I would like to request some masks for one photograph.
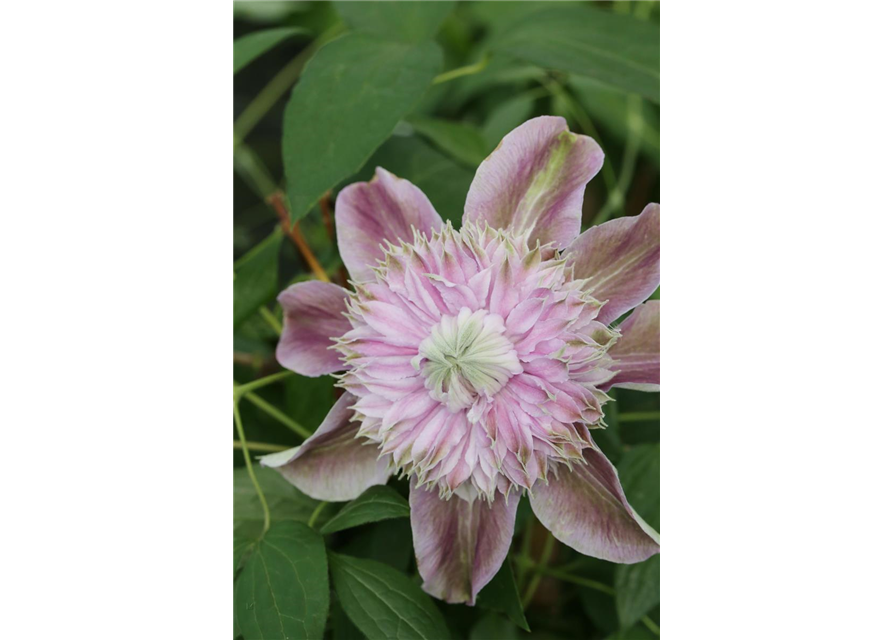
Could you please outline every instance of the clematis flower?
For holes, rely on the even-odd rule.
[[[338,194],[335,210],[339,250],[352,279],[353,292],[330,283],[304,282],[291,286],[278,297],[286,316],[276,357],[283,366],[305,376],[336,374],[344,392],[316,433],[297,448],[261,458],[306,494],[319,500],[346,501],[395,474],[409,476],[412,537],[425,591],[446,601],[474,603],[477,592],[493,578],[509,551],[519,498],[526,490],[535,515],[557,539],[585,555],[621,563],[641,562],[659,551],[659,535],[635,513],[625,497],[614,467],[594,443],[589,430],[604,428],[604,408],[611,386],[651,391],[659,386],[659,301],[645,302],[659,284],[659,205],[651,204],[638,216],[613,220],[580,234],[584,187],[602,166],[604,154],[593,139],[571,133],[562,117],[539,117],[513,130],[478,168],[467,198],[461,230],[443,221],[420,189],[380,168],[371,182],[350,185]],[[611,325],[631,309],[633,313],[617,326]]]

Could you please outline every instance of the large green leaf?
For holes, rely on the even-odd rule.
[[[297,638],[308,639],[322,638],[328,613],[329,593],[326,553],[322,538],[318,533],[300,522],[277,522],[267,531],[250,556],[238,580],[235,597],[238,624],[245,640],[260,640]]]
[[[373,2],[339,1],[334,4],[344,20],[353,30],[377,35],[390,40],[417,43],[432,38],[443,21],[452,10],[455,2],[439,1]]]
[[[618,466],[618,473],[626,496],[630,503],[642,518],[658,531],[660,522],[660,444],[643,444],[634,446],[624,454]]]
[[[617,570],[616,579],[616,602],[618,617],[622,628],[631,627],[660,602],[660,558],[658,554],[643,562],[630,565],[620,565]]]
[[[484,138],[488,152],[494,149],[502,139],[506,135],[512,130],[525,122],[529,117],[535,105],[535,99],[528,95],[523,95],[504,102],[493,110],[489,114],[482,128],[481,133]]]
[[[346,505],[330,520],[320,530],[322,534],[327,534],[358,526],[366,523],[401,517],[408,517],[410,513],[409,504],[404,498],[393,489],[385,485],[372,486],[354,500]]]
[[[301,219],[329,189],[359,170],[372,154],[391,134],[397,124],[418,102],[441,66],[441,54],[437,45],[431,42],[416,44],[389,42],[362,34],[348,34],[324,46],[308,64],[287,105],[284,120],[283,158],[293,219]]]
[[[290,38],[310,34],[309,30],[293,27],[282,27],[258,31],[247,35],[240,38],[233,43],[234,69],[235,74],[255,59]]]
[[[234,286],[234,326],[238,326],[261,306],[273,298],[278,292],[278,257],[283,234],[277,226],[273,233],[241,258],[234,266],[235,275]]]
[[[441,614],[427,595],[405,575],[380,562],[359,559],[330,553],[329,558],[334,585],[342,606],[350,619],[370,640],[387,639],[420,639],[439,640],[449,638],[449,634]]]
[[[404,518],[380,521],[366,526],[340,550],[350,556],[371,559],[385,563],[403,573],[408,569],[413,552],[413,544],[411,528],[409,520]]]
[[[484,160],[488,152],[488,146],[480,132],[472,126],[467,124],[440,119],[423,117],[413,117],[407,120],[418,133],[428,139],[436,146],[446,153],[462,163],[475,168]]]
[[[584,6],[562,6],[561,2],[555,5],[521,17],[495,39],[494,48],[543,67],[591,76],[613,87],[642,95],[655,102],[659,102],[660,83],[659,60],[659,26],[633,17]]]
[[[234,562],[234,575],[236,574],[241,566],[244,559],[248,552],[254,544],[254,540],[239,534],[234,534],[233,538]]]
[[[479,593],[477,599],[477,604],[488,609],[506,614],[509,619],[524,630],[531,631],[526,620],[511,566],[511,560],[507,559],[494,577]]]
[[[372,178],[376,166],[380,166],[400,177],[409,180],[425,193],[438,213],[446,220],[451,220],[456,228],[460,226],[467,192],[474,176],[473,171],[460,165],[434,149],[416,137],[402,137],[394,136],[376,152],[354,180],[368,180]]]
[[[261,468],[255,465],[255,471],[271,512],[272,522],[289,521],[306,523],[320,502],[303,494],[273,469]],[[234,497],[233,502],[234,534],[249,540],[257,540],[263,527],[263,511],[251,480],[245,468],[234,469]],[[326,522],[335,508],[326,507],[317,518],[317,523]]]

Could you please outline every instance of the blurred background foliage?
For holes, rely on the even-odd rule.
[[[648,202],[659,202],[659,2],[398,2],[235,2],[234,7],[234,381],[243,385],[282,371],[273,357],[282,317],[274,296],[291,283],[317,277],[346,282],[334,234],[333,203],[343,185],[369,179],[379,165],[421,187],[442,216],[459,226],[465,197],[477,166],[512,128],[537,115],[562,115],[573,131],[596,137],[607,155],[604,167],[586,189],[582,228],[621,216],[638,214]],[[639,565],[615,565],[583,556],[551,540],[522,499],[512,550],[504,568],[473,607],[443,604],[420,593],[408,517],[397,515],[408,492],[407,482],[391,482],[394,513],[373,515],[355,525],[324,535],[334,581],[326,615],[307,634],[337,639],[392,636],[347,610],[337,589],[350,579],[354,558],[373,560],[405,576],[431,624],[453,638],[656,638],[659,634],[659,555]],[[608,409],[608,430],[593,432],[597,442],[617,467],[630,503],[659,531],[659,394],[614,390]],[[296,446],[321,423],[337,396],[332,379],[287,375],[254,389],[238,387],[240,421],[253,455]],[[234,431],[234,566],[236,611],[253,596],[254,563],[268,551],[258,540],[263,529],[263,514]],[[323,528],[345,505],[312,501],[271,471],[254,468],[272,513],[273,531],[292,541],[286,526]],[[234,616],[234,638],[281,638],[279,618],[259,606],[250,612],[250,629]],[[280,575],[266,586],[288,592],[296,578]],[[400,616],[399,606],[387,605],[377,615]]]

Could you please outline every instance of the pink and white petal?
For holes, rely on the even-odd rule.
[[[609,355],[613,361],[611,369],[618,372],[616,376],[610,380],[605,389],[613,386],[644,391],[659,391],[660,377],[660,300],[649,301],[635,309],[633,313],[620,324],[621,338],[609,351]]]
[[[401,239],[411,244],[413,240],[412,228],[429,235],[442,227],[443,222],[423,192],[410,182],[400,178],[379,167],[371,181],[366,183],[355,183],[344,188],[337,197],[335,208],[335,218],[339,251],[345,265],[354,281],[361,282],[374,280],[374,274],[371,270],[384,255],[380,247],[387,241],[398,245]]]
[[[606,303],[599,312],[598,321],[608,324],[645,300],[655,291],[660,281],[660,218],[659,205],[651,203],[638,216],[615,219],[586,231],[571,244],[562,256],[569,259],[568,264],[573,265],[575,278],[592,278],[589,286],[593,287],[591,294],[597,299]]]
[[[580,231],[582,202],[585,186],[601,168],[605,154],[592,138],[571,133],[562,117],[544,116],[529,120],[506,135],[493,153],[479,166],[469,191],[464,210],[463,224],[485,221],[492,227],[524,231],[528,241],[555,242],[558,249],[567,246]]]
[[[539,520],[558,540],[585,555],[614,562],[628,564],[642,561],[659,552],[659,534],[638,516],[625,498],[616,470],[599,449],[586,449],[583,454],[586,464],[576,463],[571,470],[561,464],[556,474],[547,483],[539,481],[529,493],[532,509]]]
[[[463,602],[473,606],[477,594],[496,574],[508,553],[511,543],[516,512],[520,496],[519,492],[510,492],[507,498],[498,493],[492,503],[477,498],[469,501],[455,493],[448,501],[440,498],[437,490],[428,490],[417,486],[410,489],[411,522],[414,548],[420,573],[424,581],[423,588],[426,592],[449,603]]]
[[[350,321],[343,315],[347,310],[346,303],[348,292],[337,285],[316,281],[293,284],[279,295],[278,300],[283,309],[284,315],[283,331],[276,350],[276,358],[282,366],[305,376],[316,377],[345,369],[338,353],[332,349],[333,341],[351,330]]]
[[[275,469],[302,492],[315,499],[335,502],[351,500],[373,485],[385,484],[391,474],[384,459],[379,460],[378,448],[363,438],[355,438],[360,424],[350,420],[353,412],[350,407],[357,402],[357,398],[346,392],[338,400],[316,432],[299,447],[261,457],[260,464]]]

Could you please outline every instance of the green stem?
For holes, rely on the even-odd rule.
[[[279,335],[281,335],[283,329],[281,323],[274,313],[264,306],[261,306],[260,313],[263,318],[272,329]]]
[[[659,420],[660,418],[660,411],[654,411],[652,412],[636,412],[618,413],[618,421],[623,422],[635,422]]]
[[[432,85],[434,85],[449,81],[459,77],[476,74],[484,70],[488,65],[492,56],[487,52],[481,60],[474,64],[461,67],[440,74],[433,79]]]
[[[263,164],[251,148],[243,143],[234,147],[234,168],[243,180],[253,189],[260,199],[265,200],[278,190],[277,185]]]
[[[243,394],[246,399],[260,409],[305,439],[310,437],[313,434],[301,425],[290,418],[284,413],[255,394],[251,392],[244,392]]]
[[[615,590],[608,585],[592,580],[574,575],[561,570],[533,564],[530,560],[519,557],[515,560],[521,564],[529,563],[528,567],[537,573],[554,577],[561,580],[603,592],[609,595],[615,595]]]
[[[538,565],[534,566],[535,575],[531,578],[524,596],[522,600],[522,606],[525,610],[533,598],[535,594],[553,551],[555,540],[551,533],[547,533],[547,537],[545,541]]]
[[[245,444],[249,450],[260,452],[271,453],[280,452],[291,448],[287,446],[251,441],[246,441]],[[242,442],[233,440],[233,445],[234,449],[238,449],[242,447]]]
[[[238,147],[257,124],[278,101],[299,79],[306,63],[321,47],[339,34],[343,30],[343,26],[340,22],[325,32],[303,50],[277,74],[245,108],[236,120],[234,126],[234,147]]]
[[[595,225],[601,224],[610,218],[614,212],[623,209],[626,194],[632,181],[641,145],[644,122],[641,97],[634,95],[628,95],[627,102],[628,133],[622,159],[621,172],[614,189],[609,194],[608,199],[596,216],[594,221]]]
[[[250,391],[266,386],[293,375],[291,371],[283,371],[276,374],[270,375],[255,381],[243,384],[234,384],[234,396],[239,397]]]
[[[324,508],[329,502],[322,501],[315,509],[312,513],[308,522],[308,527],[312,528]]]
[[[643,624],[651,631],[656,635],[660,636],[660,629],[658,625],[648,616],[644,616],[642,619]]]
[[[233,406],[233,411],[235,422],[245,461],[247,470],[260,501],[264,516],[264,525],[261,537],[265,534],[270,526],[270,513],[267,501],[256,477],[250,455],[238,406],[238,399],[234,399]]]

